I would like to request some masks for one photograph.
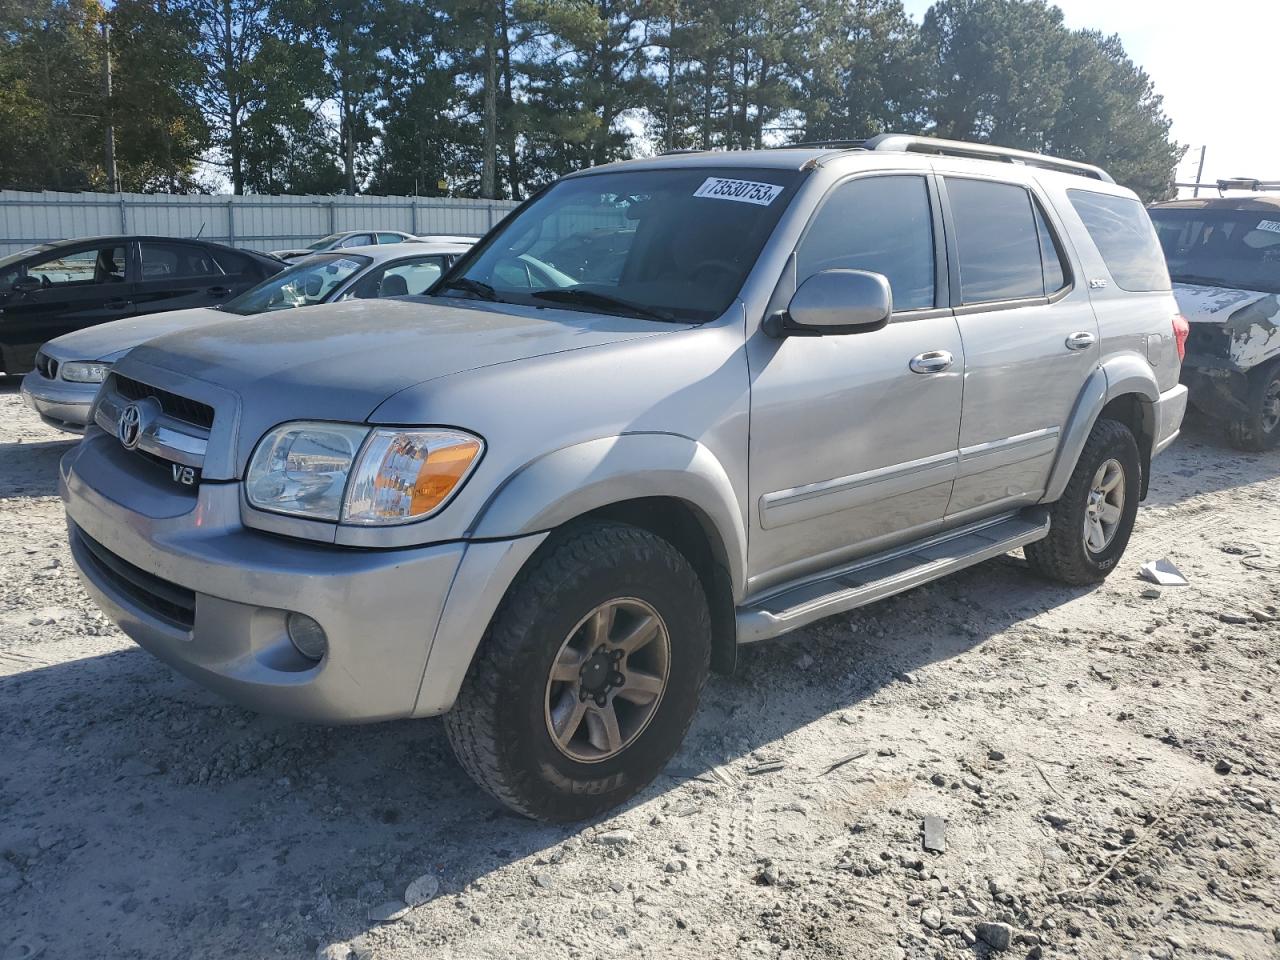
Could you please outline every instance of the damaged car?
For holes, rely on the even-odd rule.
[[[1190,389],[1190,401],[1196,409],[1222,424],[1231,443],[1241,450],[1258,451],[1274,448],[1280,441],[1280,197],[1216,197],[1173,201],[1154,205],[1149,210],[1167,259],[1177,302],[1191,329],[1181,376]]]

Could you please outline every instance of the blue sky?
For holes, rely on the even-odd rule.
[[[1119,34],[1128,53],[1151,77],[1173,122],[1172,135],[1178,142],[1191,146],[1178,172],[1178,180],[1194,180],[1200,145],[1207,145],[1205,179],[1240,176],[1280,180],[1280,9],[1280,0],[1218,0],[1211,4],[1181,0],[1058,0],[1068,26]],[[919,20],[931,4],[925,0],[905,0],[906,11]]]

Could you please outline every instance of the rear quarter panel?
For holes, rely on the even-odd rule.
[[[1053,176],[1042,181],[1057,214],[1066,227],[1083,275],[1079,281],[1088,288],[1099,329],[1100,351],[1099,362],[1104,370],[1125,370],[1124,380],[1146,380],[1148,387],[1146,391],[1135,390],[1136,381],[1120,392],[1144,392],[1149,400],[1176,386],[1179,379],[1180,365],[1173,333],[1173,318],[1179,309],[1171,291],[1127,291],[1117,284],[1067,194],[1068,188],[1136,198],[1131,192],[1111,185],[1084,183],[1076,177]],[[1109,397],[1114,396],[1119,377],[1109,376]]]

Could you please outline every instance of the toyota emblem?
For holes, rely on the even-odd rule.
[[[117,434],[122,445],[129,450],[134,450],[137,446],[141,437],[142,429],[142,412],[140,406],[136,403],[130,403],[124,409],[119,418]]]

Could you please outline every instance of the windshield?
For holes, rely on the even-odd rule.
[[[345,234],[332,234],[321,239],[313,243],[308,245],[305,249],[318,251],[326,249],[341,239]]]
[[[322,302],[352,274],[365,268],[372,261],[368,257],[335,254],[326,256],[314,256],[266,280],[225,304],[222,310],[240,315],[247,315],[318,304]]]
[[[1150,210],[1173,281],[1280,294],[1280,207],[1274,210],[1186,209],[1157,207]]]
[[[734,299],[801,178],[794,170],[730,168],[688,168],[594,174],[561,181],[509,219],[490,240],[433,289],[434,294],[700,323],[722,314]]]
[[[26,258],[35,253],[54,250],[55,246],[51,244],[38,244],[0,258],[0,269],[7,267],[18,261]]]

